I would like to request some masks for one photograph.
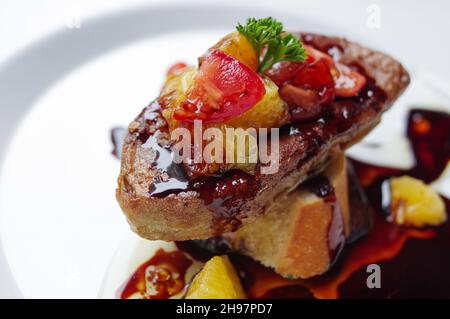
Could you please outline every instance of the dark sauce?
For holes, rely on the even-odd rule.
[[[159,132],[157,132],[150,136],[142,146],[145,148],[147,147],[152,149],[155,154],[154,160],[152,164],[152,168],[156,168],[160,173],[156,177],[151,185],[150,194],[155,197],[164,197],[171,193],[172,193],[184,190],[188,190],[188,181],[182,166],[177,164],[172,161],[172,152],[169,145],[163,146],[158,142]]]
[[[192,193],[199,197],[212,212],[215,230],[219,234],[223,233],[225,229],[230,232],[240,227],[240,221],[237,217],[247,199],[256,195],[258,188],[258,184],[254,176],[239,170],[231,170],[219,175],[189,178],[185,171],[183,163],[178,164],[173,161],[174,152],[172,151],[167,129],[161,114],[160,107],[157,102],[153,102],[138,118],[142,118],[144,122],[135,132],[143,148],[149,148],[153,154],[152,163],[152,168],[156,168],[158,172],[149,190],[149,196],[163,198],[173,194]]]
[[[352,274],[340,284],[340,298],[434,298],[441,297],[450,298],[450,277],[447,272],[450,267],[450,254],[448,254],[448,248],[450,244],[450,222],[438,227],[420,229],[400,226],[387,222],[384,214],[382,186],[384,181],[393,176],[402,175],[407,172],[370,165],[352,160],[353,164],[370,200],[374,213],[374,228],[368,235],[348,248],[345,264],[351,264],[357,261],[363,266],[373,263],[379,264],[381,268],[382,283],[380,289],[367,289],[364,284],[368,275],[364,267],[354,269]],[[447,212],[450,212],[450,201],[444,197]]]
[[[331,205],[333,213],[328,232],[328,243],[331,266],[336,262],[345,244],[344,222],[342,217],[343,215],[336,196],[335,191],[328,178],[322,175],[319,175],[307,181],[304,186],[317,196],[324,199],[325,202]]]
[[[180,173],[179,177],[173,174],[167,181],[155,184],[155,188],[151,190],[151,196],[162,198],[172,194],[177,194],[181,192],[195,192],[202,199],[204,203],[213,213],[214,225],[217,234],[222,234],[224,230],[231,231],[235,230],[240,226],[241,222],[237,217],[247,199],[255,196],[258,188],[254,176],[238,170],[231,170],[220,176],[211,176],[187,180],[186,176],[180,170],[180,166],[171,163]],[[175,185],[177,188],[170,188]]]
[[[313,193],[317,196],[324,199],[327,202],[334,202],[336,199],[334,188],[329,181],[327,177],[321,175],[308,180],[305,186],[309,191]]]
[[[255,196],[258,189],[258,186],[253,175],[248,174],[238,170],[232,170],[220,176],[196,179],[190,182],[188,189],[197,192],[206,205],[213,213],[215,231],[218,235],[223,233],[225,229],[234,231],[239,227],[242,222],[237,218],[242,208],[247,200]]]
[[[412,146],[413,152],[416,159],[416,165],[407,174],[419,178],[428,183],[438,178],[441,173],[445,168],[450,158],[450,115],[447,113],[427,110],[413,109],[409,114],[407,134],[410,141],[413,141]]]
[[[120,299],[126,299],[133,297],[138,297],[144,299],[166,299],[183,291],[185,287],[185,275],[187,270],[192,264],[192,260],[187,257],[183,252],[178,250],[171,252],[167,252],[160,248],[151,259],[144,263],[138,268],[120,291]]]

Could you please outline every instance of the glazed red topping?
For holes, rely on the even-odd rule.
[[[327,63],[323,59],[319,59],[309,64],[305,67],[300,70],[290,82],[294,87],[315,91],[317,99],[316,104],[326,104],[331,102],[334,98],[334,87],[335,85],[334,80]]]
[[[337,75],[338,70],[337,70],[335,62],[331,56],[323,52],[318,50],[313,47],[308,45],[304,45],[305,48],[308,56],[308,63],[312,63],[314,61],[319,60],[323,60],[327,65],[331,72],[333,76],[337,76],[338,74]]]
[[[362,74],[339,62],[335,62],[331,56],[314,48],[310,46],[305,45],[308,55],[313,56],[316,60],[318,59],[323,60],[327,64],[334,79],[335,83],[335,95],[339,97],[350,97],[357,96],[359,92],[366,82],[366,78]]]
[[[233,57],[219,50],[214,50],[203,59],[193,87],[187,98],[174,113],[174,118],[179,121],[192,122],[197,119],[207,123],[225,122],[240,115],[256,104],[265,94],[264,80],[255,72]],[[333,60],[331,56],[305,44],[307,59],[302,63],[290,62],[282,62],[275,65],[264,73],[278,85],[281,98],[288,103],[293,123],[318,118],[322,113],[325,106],[333,102],[335,97],[352,97],[357,96],[366,83],[366,79],[363,75],[347,66]],[[169,69],[169,74],[175,74],[186,65],[179,62]]]
[[[224,122],[238,116],[256,104],[265,95],[265,89],[263,79],[254,71],[233,57],[219,50],[215,50],[208,54],[208,56],[203,60],[198,73],[195,79],[195,83],[186,101],[181,104],[181,108],[175,111],[174,118],[179,121],[192,122],[197,119],[202,120],[206,123]]]
[[[336,96],[345,97],[350,97],[357,96],[359,92],[366,82],[366,78],[358,72],[353,70],[346,66],[341,64],[337,64],[339,72],[339,76],[335,80],[335,92]]]
[[[331,56],[313,48],[312,46],[304,45],[308,56],[307,60],[301,63],[287,62],[282,62],[269,69],[266,73],[280,88],[279,92],[282,99],[288,103],[290,110],[292,121],[294,122],[310,120],[319,116],[322,112],[324,106],[329,104],[334,100],[335,96],[342,97],[350,97],[357,96],[361,88],[365,85],[366,81],[365,77],[349,67],[334,61]]]
[[[299,63],[284,61],[274,65],[274,66],[266,71],[265,74],[279,87],[288,82],[304,67],[308,64],[305,62]],[[315,59],[308,55],[308,61],[311,57],[311,63]]]
[[[322,58],[318,59],[308,54],[308,59],[302,63],[295,63],[287,62],[281,63],[266,74],[280,87],[279,93],[282,99],[288,103],[293,123],[294,122],[313,119],[322,113],[322,106],[332,102],[335,95],[335,83],[329,67],[329,62]]]

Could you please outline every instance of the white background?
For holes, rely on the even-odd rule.
[[[293,13],[298,12],[322,21],[328,25],[336,25],[341,30],[349,30],[352,34],[356,33],[370,38],[370,43],[376,43],[377,47],[398,57],[408,66],[425,68],[445,79],[450,81],[450,45],[447,40],[450,29],[450,2],[442,0],[426,1],[406,1],[400,0],[378,1],[356,0],[326,1],[304,1],[300,0],[290,1],[242,1],[229,0],[223,3],[230,4],[237,3],[246,7],[273,8],[274,13],[286,11]],[[99,0],[72,1],[50,0],[35,1],[15,0],[0,0],[0,70],[12,58],[32,44],[61,29],[66,28],[66,19],[72,12],[78,12],[81,19],[81,29],[84,22],[95,17],[138,6],[148,6],[171,3],[176,5],[177,1],[147,1],[133,0],[123,1],[111,0],[107,1]],[[11,278],[0,247],[0,297],[16,297],[20,295]],[[377,4],[381,10],[381,29],[371,29],[366,26],[367,9],[370,4]],[[0,107],[13,113],[14,109],[9,105],[0,105]],[[0,118],[0,128],[8,122],[8,118]],[[0,129],[1,138],[5,139],[8,133]],[[0,160],[4,151],[4,144],[0,145]],[[75,28],[70,32],[78,32]]]

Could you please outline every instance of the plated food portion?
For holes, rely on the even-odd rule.
[[[199,61],[200,67],[179,67],[171,70],[159,98],[144,109],[130,125],[124,146],[117,198],[135,232],[148,239],[178,240],[204,239],[234,230],[260,216],[266,207],[280,195],[294,189],[313,172],[318,173],[325,168],[330,152],[334,147],[343,150],[363,137],[380,119],[381,115],[403,91],[409,80],[407,73],[399,63],[387,55],[367,49],[342,39],[306,34],[300,35],[307,45],[300,62],[282,61],[274,64],[263,73],[249,67],[258,53],[242,33],[232,33],[207,52]],[[279,170],[272,174],[263,174],[262,170],[266,165],[248,162],[245,158],[241,163],[211,163],[188,161],[178,165],[172,165],[171,133],[180,126],[192,130],[194,118],[222,130],[229,128],[279,128]],[[260,27],[268,33],[280,27],[271,20]],[[266,22],[250,21],[248,28],[257,28],[253,24]],[[291,35],[286,41],[301,41]],[[233,51],[235,56],[240,57],[245,63],[232,56]],[[334,53],[336,62],[327,52]],[[289,46],[279,50],[290,50]],[[247,99],[236,98],[243,95]]]
[[[446,220],[446,202],[427,184],[438,177],[449,160],[448,148],[442,155],[437,147],[426,148],[425,134],[432,134],[434,143],[448,143],[448,127],[419,123],[418,115],[411,115],[408,133],[414,146],[420,148],[415,155],[420,168],[405,172],[378,168],[347,159],[344,153],[347,148],[360,140],[376,126],[382,115],[409,85],[409,75],[399,62],[387,55],[341,38],[305,33],[292,34],[284,31],[281,23],[271,18],[257,20],[252,18],[210,48],[198,60],[198,67],[178,63],[170,68],[159,97],[143,110],[129,126],[121,147],[121,167],[116,197],[133,231],[149,240],[176,241],[178,249],[173,252],[160,251],[136,272],[120,293],[121,297],[167,298],[184,296],[188,298],[338,297],[339,287],[364,265],[392,258],[399,254],[408,238],[432,239],[437,231],[422,227],[442,225]],[[438,172],[429,172],[425,179],[422,174],[435,154],[443,164]],[[196,276],[188,271],[193,261],[207,262]],[[448,121],[448,115],[440,113],[441,120]],[[417,146],[414,139],[423,139]]]

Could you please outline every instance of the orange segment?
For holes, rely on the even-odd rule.
[[[278,92],[278,88],[274,82],[265,77],[264,81],[266,93],[258,103],[242,114],[226,123],[228,125],[233,127],[248,128],[271,128],[280,127],[287,122],[288,116],[288,108],[286,103],[281,98]]]
[[[243,299],[246,297],[239,278],[228,257],[224,255],[225,256],[215,256],[206,263],[203,268],[195,277],[186,295],[186,299]]]
[[[421,227],[429,225],[440,225],[447,219],[444,201],[430,186],[417,179],[407,176],[391,178],[391,211],[393,220],[398,224],[413,225],[411,226]]]
[[[229,34],[224,37],[209,50],[220,50],[237,59],[241,62],[246,65],[253,70],[257,72],[259,62],[258,55],[251,44],[246,37],[242,35],[238,32],[234,32]]]

